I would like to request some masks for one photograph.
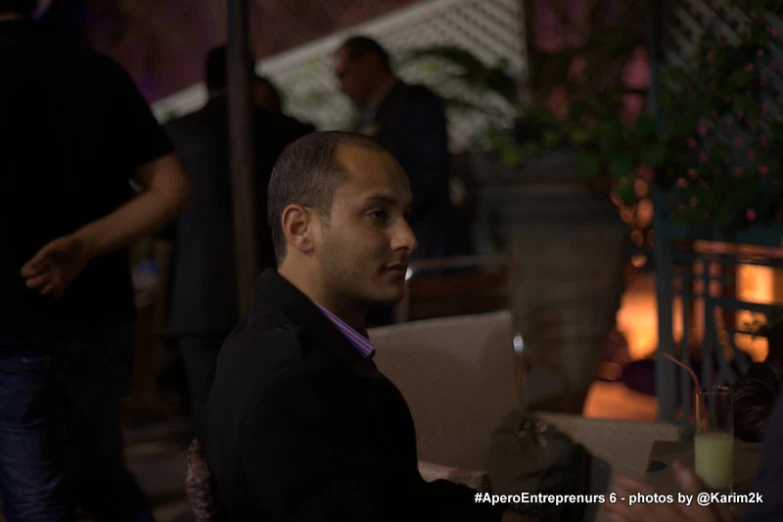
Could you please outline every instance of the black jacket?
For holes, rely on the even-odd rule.
[[[168,233],[176,246],[171,279],[169,334],[173,336],[199,335],[206,333],[227,333],[238,323],[234,224],[231,185],[227,97],[211,99],[203,109],[167,124],[167,128],[191,184],[193,203],[179,218]],[[293,141],[316,130],[311,126],[284,115],[255,108],[253,112],[254,170],[257,246],[260,272],[275,265],[272,239],[266,216],[267,202],[267,188],[274,165],[283,149]]]
[[[228,338],[222,349],[208,407],[209,421],[206,454],[217,484],[219,505],[229,521],[334,522],[500,521],[502,509],[474,503],[474,490],[445,481],[425,482],[418,471],[415,430],[408,406],[397,388],[377,369],[371,359],[365,359],[307,297],[273,270],[268,270],[257,282],[259,304]]]

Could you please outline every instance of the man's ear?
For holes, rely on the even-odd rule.
[[[309,255],[313,249],[313,240],[314,222],[312,212],[308,209],[296,204],[292,204],[285,208],[282,214],[281,225],[286,238],[286,242],[304,254]]]

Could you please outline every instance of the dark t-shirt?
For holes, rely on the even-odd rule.
[[[60,299],[42,296],[26,288],[19,269],[45,244],[115,210],[133,196],[129,181],[138,167],[173,151],[168,137],[152,115],[147,104],[123,68],[105,56],[84,48],[69,47],[44,33],[34,22],[0,22],[0,183],[0,353],[21,349],[105,321],[135,317],[128,248],[121,249],[91,262]]]

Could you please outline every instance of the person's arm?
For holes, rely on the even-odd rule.
[[[759,460],[759,467],[756,474],[752,491],[761,495],[763,502],[747,505],[740,522],[770,522],[781,519],[781,513],[783,513],[783,498],[780,494],[783,483],[783,452],[780,447],[783,443],[783,401],[779,393],[766,430]]]
[[[415,468],[415,455],[403,456],[409,463],[401,462],[392,445],[405,445],[411,441],[393,441],[382,431],[388,423],[376,421],[385,414],[376,410],[378,406],[373,397],[363,396],[345,384],[346,377],[325,371],[310,370],[300,372],[261,392],[254,406],[248,409],[244,431],[246,438],[240,442],[245,472],[250,484],[250,494],[257,510],[280,522],[317,522],[355,520],[370,522],[430,521],[435,520],[452,521],[501,522],[502,509],[473,503],[475,491],[453,484],[425,483]]]
[[[163,228],[189,205],[191,197],[189,183],[183,172],[178,159],[173,153],[139,167],[136,178],[143,188],[140,194],[110,214],[88,224],[73,233],[75,237],[84,242],[90,259],[104,255]]]
[[[41,294],[61,296],[67,287],[82,271],[91,260],[104,255],[160,229],[184,209],[190,202],[189,185],[175,156],[169,154],[139,168],[137,178],[143,188],[140,194],[111,213],[87,224],[70,234],[56,239],[45,245],[21,268],[21,276],[26,279],[26,287],[39,289]]]

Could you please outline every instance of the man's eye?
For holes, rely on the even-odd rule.
[[[386,217],[386,212],[381,210],[376,210],[378,211],[373,211],[368,214],[371,218],[379,220],[384,220]]]

